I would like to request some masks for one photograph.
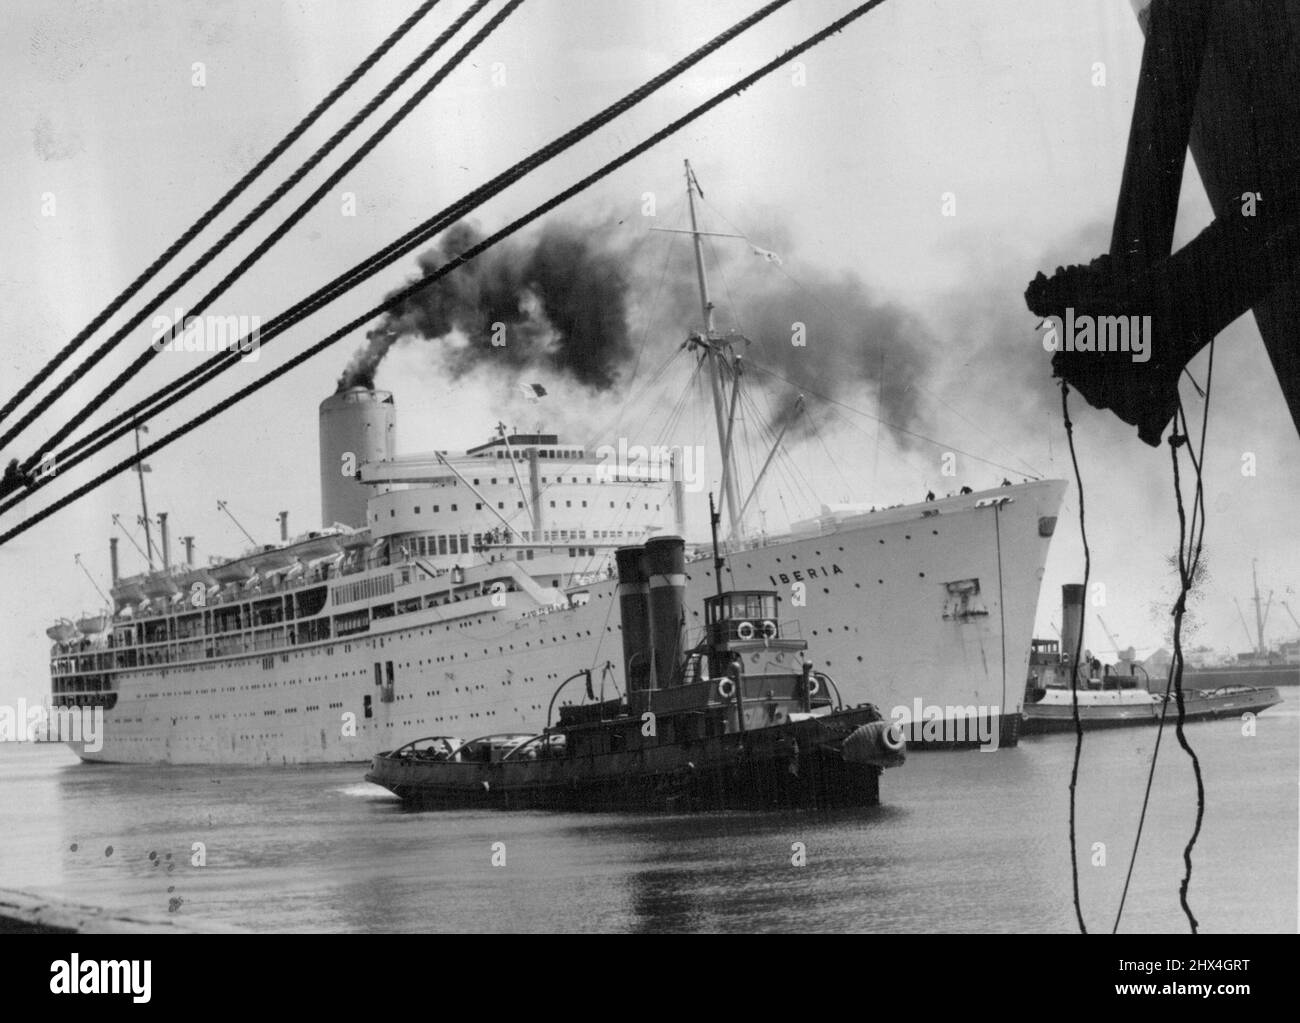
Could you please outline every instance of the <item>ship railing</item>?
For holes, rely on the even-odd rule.
[[[832,677],[826,673],[813,670],[813,677],[821,683],[825,692],[834,692],[835,703],[838,710],[843,710],[844,706],[840,692]]]

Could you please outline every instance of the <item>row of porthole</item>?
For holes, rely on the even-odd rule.
[[[926,578],[926,572],[918,572],[918,578]],[[829,595],[830,591],[829,587],[823,587],[823,593]],[[861,584],[856,582],[855,581],[854,586],[857,590],[861,588]],[[696,617],[699,617],[699,613],[697,610],[693,610],[692,614]],[[883,578],[878,578],[878,584],[883,585],[884,582]],[[712,575],[706,571],[706,576]]]
[[[843,553],[846,549],[842,546],[838,546],[836,551]],[[820,551],[814,551],[814,557],[820,558],[822,555]],[[753,566],[751,562],[746,562],[746,568],[752,570]],[[877,540],[880,545],[885,545],[886,541],[882,538]],[[910,541],[912,538],[911,534],[905,534],[905,539]],[[932,535],[939,536],[938,530],[932,530]],[[782,559],[777,556],[776,563],[781,563]],[[798,560],[797,558],[791,558],[792,563]],[[710,574],[706,570],[706,575]]]

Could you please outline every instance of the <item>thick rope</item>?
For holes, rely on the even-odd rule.
[[[1083,632],[1080,628],[1069,668],[1072,699],[1072,716],[1075,729],[1075,745],[1069,791],[1069,839],[1071,862],[1073,902],[1080,933],[1088,934],[1081,910],[1078,861],[1076,842],[1076,793],[1084,734],[1079,714],[1077,685],[1079,662],[1082,651]],[[1079,529],[1084,551],[1084,588],[1085,600],[1090,574],[1090,550],[1086,534],[1084,493],[1074,440],[1073,426],[1068,409],[1068,385],[1062,380],[1062,414],[1077,484],[1079,507]]]
[[[184,285],[273,205],[426,62],[491,0],[478,0],[417,57],[369,103],[288,178],[279,187],[98,348],[0,440],[2,448],[98,363],[119,341],[143,322],[151,310],[161,305],[174,290]],[[508,0],[506,6],[464,46],[339,168],[239,264],[189,310],[190,316],[198,316],[244,274],[328,193],[366,155],[507,16],[524,0]],[[124,370],[38,448],[22,465],[22,471],[29,474],[47,452],[61,442],[158,354],[162,346],[151,344]],[[184,330],[183,324],[173,326],[168,342]]]
[[[711,98],[533,210],[472,247],[421,280],[391,296],[382,303],[207,410],[1,534],[0,545],[8,542],[121,473],[282,376],[377,316],[398,307],[411,295],[426,287],[612,173],[721,104],[746,90],[765,77],[881,5],[886,0],[867,0],[845,15]]]
[[[1204,400],[1199,460],[1188,451],[1196,471],[1197,489],[1193,509],[1191,535],[1195,537],[1194,543],[1195,553],[1190,577],[1194,580],[1202,551],[1205,522],[1203,476],[1202,470],[1208,423],[1209,398],[1211,391],[1215,345],[1212,340],[1209,353],[1206,386],[1203,392],[1197,388]],[[1174,662],[1171,661],[1157,735],[1145,788],[1143,803],[1125,881],[1112,932],[1117,933],[1125,905],[1142,835],[1162,737],[1167,716],[1170,692],[1174,682]],[[1197,924],[1186,901],[1186,887],[1190,882],[1190,858],[1191,848],[1199,831],[1204,807],[1203,788],[1200,784],[1199,762],[1192,753],[1198,784],[1198,807],[1196,831],[1185,850],[1186,873],[1180,895],[1180,901],[1195,933]],[[1176,497],[1181,507],[1181,494],[1176,485]],[[1176,633],[1181,627],[1181,621],[1175,620]],[[1186,434],[1186,420],[1183,416],[1184,432]],[[1180,600],[1188,593],[1184,588]],[[1180,532],[1180,553],[1183,545]],[[1180,584],[1183,582],[1180,566]]]
[[[259,347],[450,226],[480,205],[628,110],[764,18],[788,4],[791,0],[774,0],[647,83],[454,203],[268,322],[258,334]],[[52,461],[58,473],[64,473],[133,429],[135,423],[157,415],[237,363],[248,338],[242,338],[227,351],[219,353],[60,451]],[[53,478],[45,475],[29,483],[26,493],[0,505],[0,515],[12,508]]]
[[[440,0],[425,0],[418,9],[391,34],[255,165],[137,277],[88,324],[42,367],[0,410],[0,423],[83,344],[97,330],[221,213],[340,98],[402,39]]]
[[[1179,887],[1180,905],[1189,922],[1192,934],[1198,933],[1198,922],[1191,910],[1187,897],[1193,867],[1192,852],[1203,823],[1205,794],[1199,759],[1187,740],[1185,733],[1185,708],[1183,684],[1183,655],[1181,641],[1181,629],[1186,610],[1186,600],[1200,554],[1199,541],[1195,557],[1189,566],[1187,548],[1191,540],[1186,531],[1186,516],[1182,498],[1177,448],[1187,441],[1186,435],[1175,432],[1170,438],[1171,457],[1180,527],[1179,566],[1181,591],[1174,607],[1174,651],[1172,669],[1178,712],[1176,734],[1180,745],[1191,759],[1197,788],[1197,811],[1193,831],[1184,849],[1183,855],[1185,871]],[[1186,421],[1180,402],[1179,413],[1185,431]]]

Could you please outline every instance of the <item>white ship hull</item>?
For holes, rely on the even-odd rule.
[[[378,622],[367,635],[195,663],[116,671],[116,704],[105,712],[102,749],[78,754],[87,761],[186,764],[284,764],[362,761],[420,735],[445,734],[469,738],[493,732],[540,730],[556,686],[579,669],[612,663],[617,686],[623,687],[616,584],[612,579],[584,587],[587,603],[543,613],[525,592],[414,611]],[[1014,740],[1022,705],[1033,626],[1045,560],[1066,484],[1049,480],[867,515],[806,535],[730,554],[723,582],[728,589],[774,589],[783,597],[783,626],[802,635],[817,666],[835,679],[846,705],[874,702],[887,716],[897,707],[973,708],[1003,721],[1003,744]],[[698,638],[703,597],[715,592],[711,560],[703,558],[688,565],[687,609],[691,643]],[[957,601],[949,584],[978,579],[978,593]],[[392,662],[392,702],[375,679]]]

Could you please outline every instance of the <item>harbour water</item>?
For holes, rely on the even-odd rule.
[[[481,812],[407,812],[383,790],[362,781],[363,766],[231,769],[82,765],[62,746],[0,743],[0,886],[109,907],[261,931],[678,931],[1053,932],[1074,930],[1066,818],[1073,735],[1038,737],[997,753],[925,753],[884,774],[880,808],[845,812],[655,816]],[[1189,724],[1186,733],[1201,762],[1206,788],[1205,821],[1195,852],[1190,901],[1204,932],[1296,932],[1300,857],[1300,691],[1283,690],[1285,702],[1260,716],[1253,737],[1236,720]],[[1077,828],[1084,914],[1090,930],[1111,930],[1123,885],[1157,731],[1137,728],[1087,734],[1080,775]],[[1170,727],[1163,739],[1140,853],[1120,929],[1125,933],[1186,931],[1178,900],[1183,848],[1195,820],[1195,788],[1191,768]]]

